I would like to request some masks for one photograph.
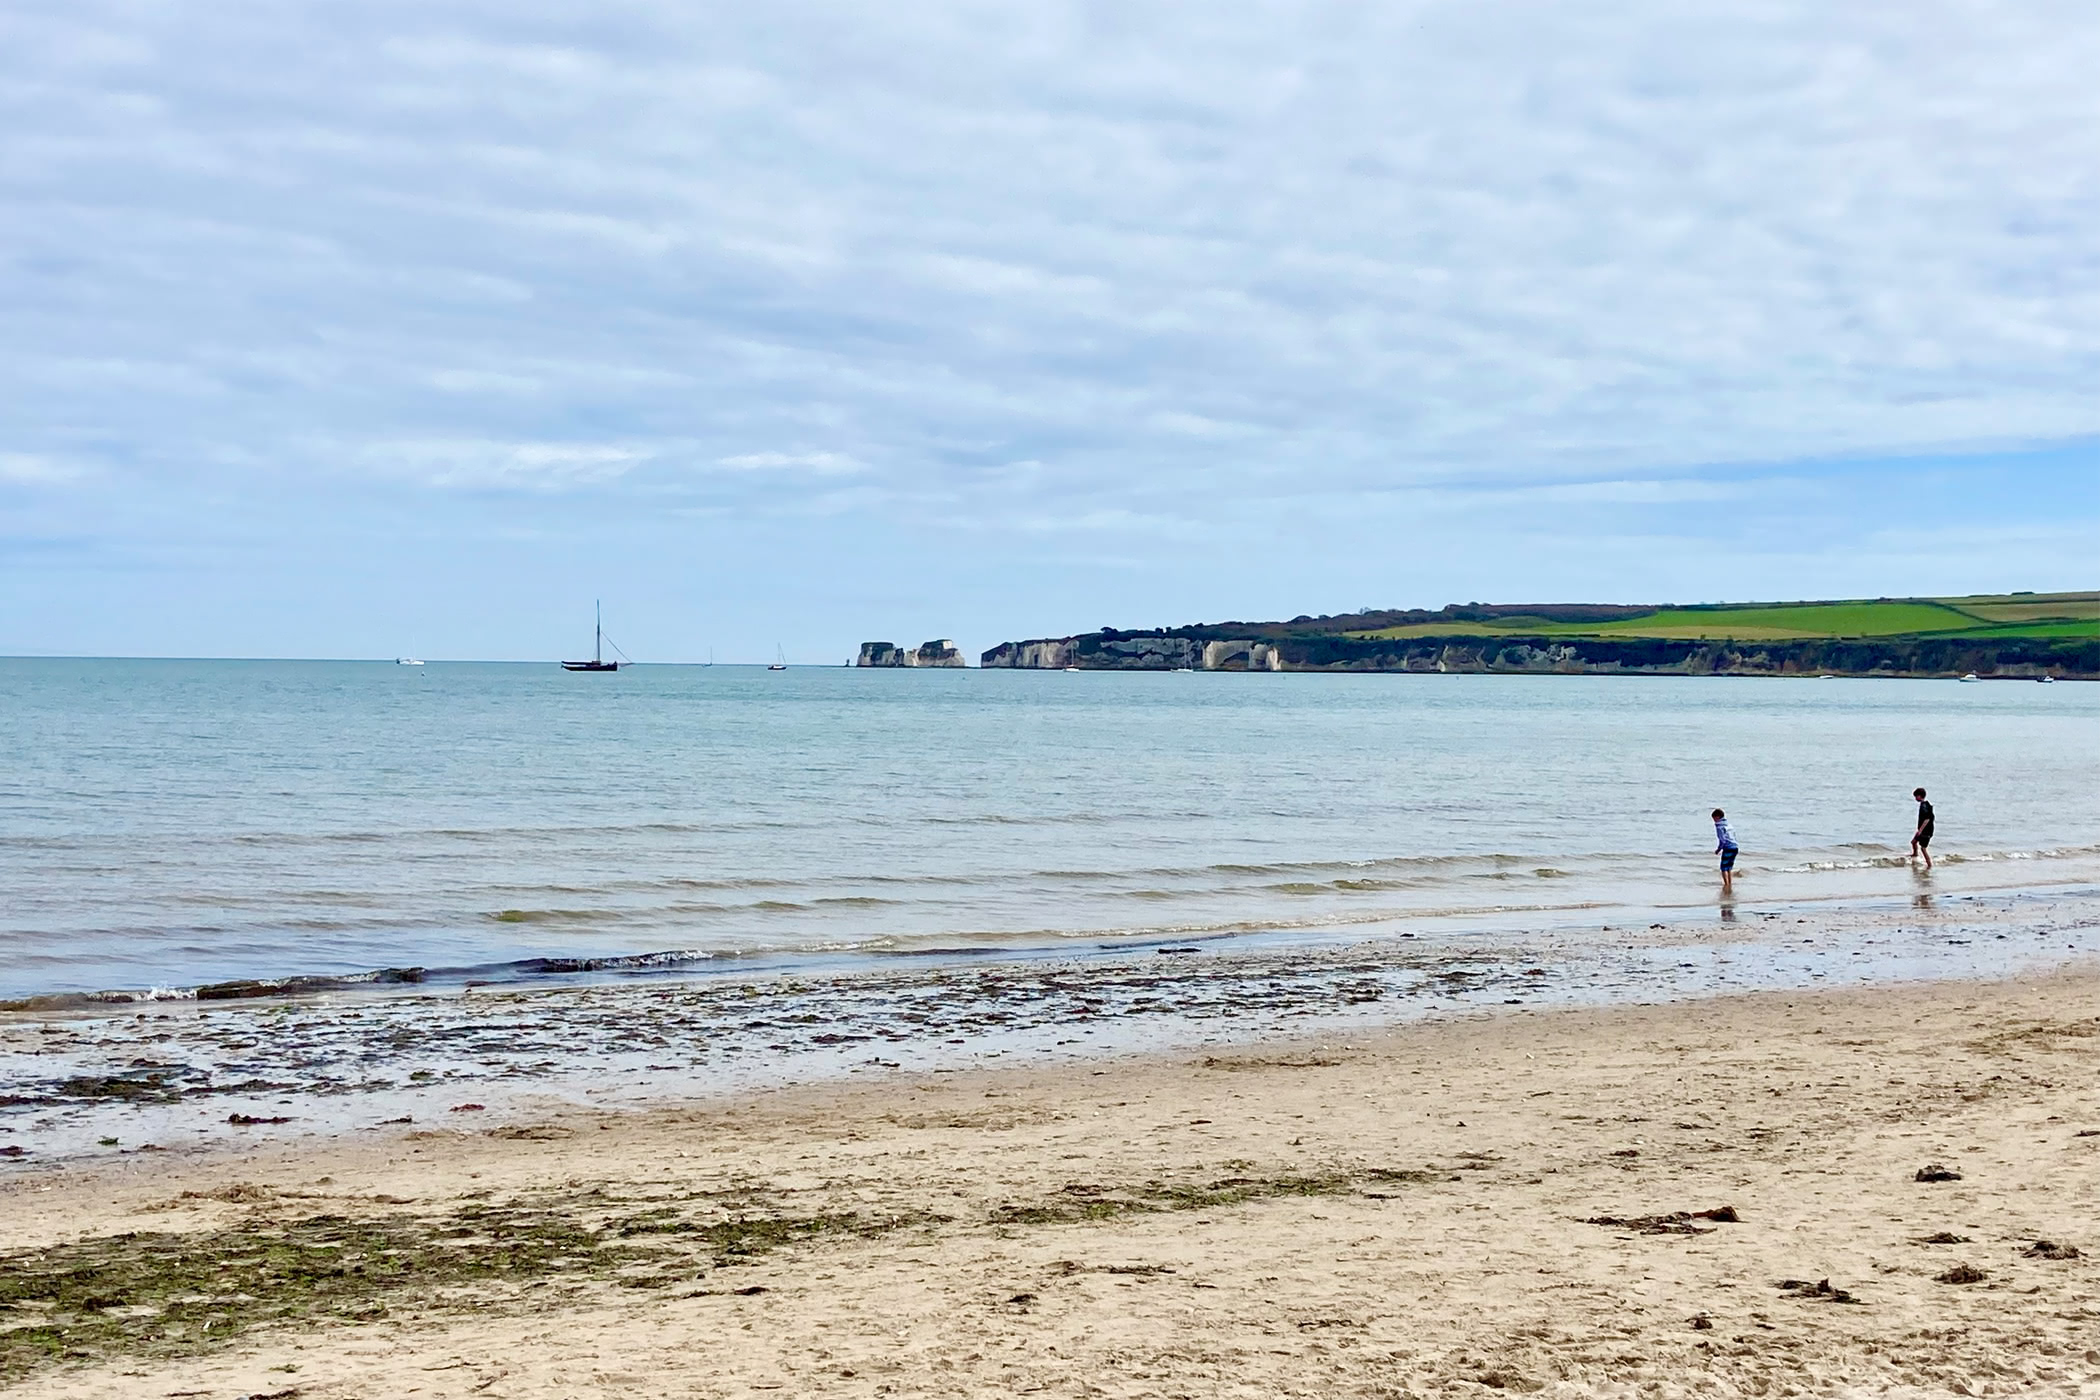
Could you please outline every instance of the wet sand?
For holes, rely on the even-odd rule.
[[[1286,935],[993,959],[965,956],[848,960],[823,967],[726,970],[710,977],[636,977],[579,984],[380,988],[247,1000],[0,1009],[0,1168],[143,1152],[180,1151],[436,1120],[470,1100],[497,1123],[554,1100],[600,1108],[686,1102],[801,1083],[1176,1050],[1210,1050],[1314,1031],[1369,1029],[1511,1006],[1539,1008],[1676,1000],[1754,990],[2026,975],[2100,953],[2100,891],[2088,887],[1834,907],[1743,904],[1732,920],[1678,911],[1582,929],[1512,930],[1486,919],[1473,931],[1346,941]]]
[[[0,1180],[0,1371],[21,1395],[218,1397],[916,1395],[1174,1396],[2091,1394],[2100,1382],[2100,970],[2085,960],[2070,970],[2006,981],[1787,991],[1600,1009],[1500,1005],[1397,1028],[1358,1027],[1224,1048],[844,1078],[673,1108],[607,1113],[521,1091],[504,1120],[470,1109],[313,1139],[12,1165]]]

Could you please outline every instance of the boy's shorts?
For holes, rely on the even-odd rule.
[[[1719,867],[1722,872],[1731,872],[1734,867],[1738,853],[1738,849],[1734,847],[1724,848],[1720,853],[1720,863]]]

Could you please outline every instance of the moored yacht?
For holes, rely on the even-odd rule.
[[[594,629],[594,652],[592,660],[561,661],[562,670],[573,672],[613,672],[620,668],[622,661],[607,661],[602,655],[605,642],[602,631],[602,603],[596,605],[596,625]]]

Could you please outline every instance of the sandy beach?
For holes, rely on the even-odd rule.
[[[2089,1394],[2100,1378],[2100,972],[2088,967],[2023,980],[1751,995],[1616,1009],[1502,1010],[1384,1031],[1271,1041],[1227,1051],[918,1074],[784,1090],[675,1109],[598,1115],[561,1104],[484,1129],[474,1113],[268,1149],[149,1153],[11,1172],[0,1186],[0,1361],[13,1394],[76,1397],[963,1395],[1463,1395]]]

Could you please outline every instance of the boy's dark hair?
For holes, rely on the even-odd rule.
[[[1725,819],[1725,813],[1721,808],[1715,808],[1712,813],[1712,818],[1717,821]]]
[[[1926,797],[1926,790],[1921,787],[1914,789],[1913,797],[1921,800]]]

